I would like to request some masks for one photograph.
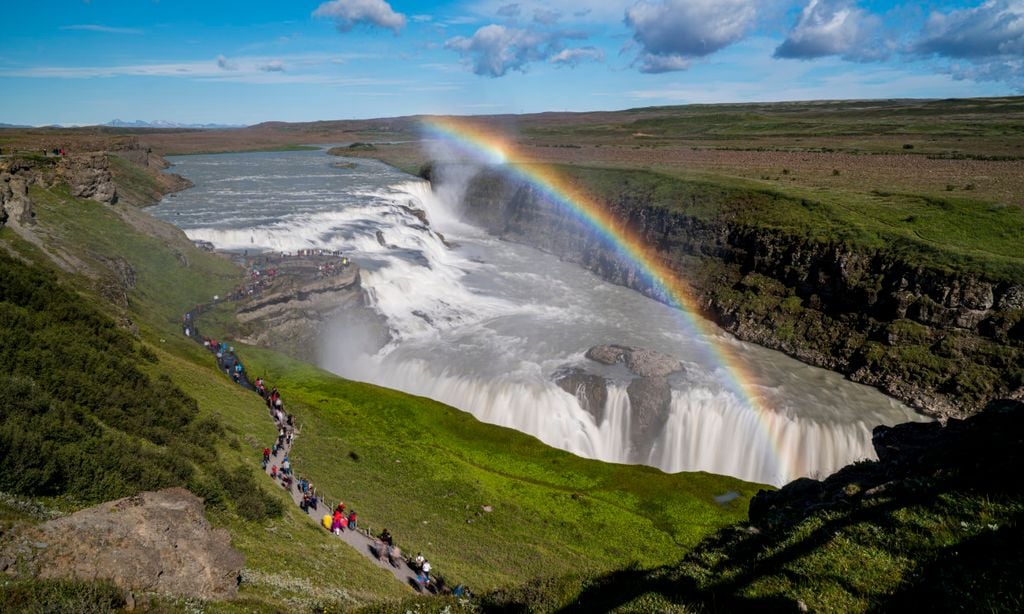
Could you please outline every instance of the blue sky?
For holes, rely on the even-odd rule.
[[[296,1],[59,0],[7,3],[0,49],[0,122],[37,125],[102,123],[115,118],[247,124],[271,120],[292,121],[376,117],[425,113],[476,114],[598,110],[669,104],[884,97],[959,97],[1015,94],[1024,89],[1024,0],[894,2],[890,0],[456,0],[445,2],[366,0]]]

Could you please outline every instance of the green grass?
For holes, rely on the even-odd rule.
[[[844,244],[861,251],[888,252],[908,262],[942,271],[970,271],[1000,280],[1024,281],[1024,209],[1014,206],[1001,206],[957,197],[941,198],[885,193],[854,194],[795,188],[782,192],[760,186],[750,180],[719,178],[713,179],[675,176],[658,172],[561,165],[554,167],[606,203],[633,203],[662,208],[710,221],[717,220],[743,227],[773,229],[821,243]]]
[[[492,588],[537,576],[612,569],[631,562],[647,567],[673,560],[708,533],[743,517],[747,500],[759,487],[731,478],[700,473],[670,475],[648,467],[609,464],[583,459],[547,446],[527,435],[478,422],[470,415],[430,400],[342,379],[270,351],[236,347],[251,372],[262,375],[282,390],[288,410],[296,414],[301,431],[292,455],[296,468],[330,497],[343,499],[376,532],[388,526],[405,552],[424,551],[441,574],[477,588]],[[723,507],[711,497],[734,489],[743,496]],[[494,512],[481,511],[488,504]]]
[[[71,263],[85,269],[78,271],[92,277],[102,296],[106,292],[118,294],[124,291],[112,269],[112,263],[122,260],[130,265],[134,273],[136,287],[128,291],[128,310],[138,317],[139,323],[156,335],[150,324],[164,327],[164,333],[181,320],[182,314],[194,305],[204,302],[234,286],[241,275],[238,268],[227,259],[195,249],[182,233],[130,207],[119,205],[113,206],[72,198],[64,187],[45,189],[33,185],[31,196],[48,248],[58,255],[69,254]]]

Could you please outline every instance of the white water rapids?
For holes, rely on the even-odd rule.
[[[362,267],[362,283],[375,318],[355,311],[331,325],[320,349],[321,365],[343,376],[427,396],[472,413],[482,421],[510,427],[576,454],[607,461],[649,464],[667,471],[708,471],[778,485],[802,476],[823,476],[855,460],[874,457],[870,430],[876,425],[926,419],[875,390],[715,330],[713,342],[730,345],[754,380],[761,409],[754,409],[728,385],[729,375],[707,350],[707,340],[686,335],[679,312],[532,248],[502,241],[459,221],[458,206],[432,192],[429,185],[373,161],[353,161],[355,168],[333,167],[338,160],[317,151],[177,157],[175,170],[194,181],[196,187],[164,200],[153,212],[183,228],[191,239],[209,241],[221,249],[293,251],[314,246],[342,250]],[[602,366],[583,357],[589,347],[605,343],[649,348],[680,358],[685,369],[669,378],[672,390],[667,418],[658,432],[643,434],[625,388],[633,376],[622,365]],[[552,381],[555,372],[574,366],[609,379],[608,393],[601,421]]]

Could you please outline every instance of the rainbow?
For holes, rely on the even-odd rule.
[[[692,290],[665,263],[659,254],[619,220],[614,217],[579,185],[575,185],[548,165],[531,158],[502,135],[468,119],[434,116],[422,120],[425,136],[443,141],[474,160],[502,166],[510,175],[526,182],[541,192],[546,199],[564,208],[584,223],[621,256],[634,265],[637,273],[649,284],[653,294],[680,312],[684,331],[706,341],[706,352],[726,388],[757,415],[761,430],[778,462],[776,470],[792,476],[798,475],[791,453],[783,453],[779,436],[778,420],[787,420],[784,416],[765,407],[756,380],[737,357],[735,349],[715,340],[717,336],[710,323],[699,316],[698,303]]]

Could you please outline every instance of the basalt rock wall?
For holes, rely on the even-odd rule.
[[[689,285],[703,314],[739,337],[787,353],[803,361],[847,374],[851,379],[876,386],[923,411],[940,416],[964,416],[976,411],[992,398],[1024,395],[1024,280],[1004,281],[976,273],[937,270],[920,265],[894,252],[868,249],[811,237],[790,230],[755,227],[712,216],[690,215],[684,202],[676,206],[654,205],[640,197],[625,196],[600,205],[654,250],[656,256]],[[529,184],[485,170],[468,182],[461,203],[465,218],[504,238],[525,243],[577,263],[613,283],[624,285],[660,300],[666,299],[640,269],[589,228],[572,210],[553,202]],[[742,197],[725,191],[700,196],[712,200]]]

